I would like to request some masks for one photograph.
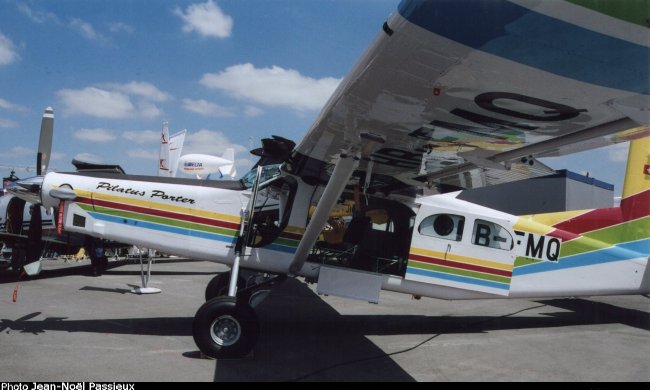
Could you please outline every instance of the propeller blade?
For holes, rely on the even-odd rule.
[[[51,107],[47,107],[42,118],[36,166],[38,176],[42,175],[48,168],[51,154],[53,133],[54,113],[53,109]]]

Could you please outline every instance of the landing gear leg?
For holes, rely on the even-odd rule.
[[[286,280],[286,275],[276,275],[264,273],[260,273],[247,270],[241,270],[237,279],[237,290],[236,295],[237,299],[244,302],[248,302],[251,306],[256,307],[270,291],[272,287]],[[232,276],[230,271],[216,275],[208,284],[205,291],[205,297],[206,301],[219,296],[227,296]]]
[[[209,282],[206,288],[205,293],[205,297],[206,301],[216,297],[223,296],[227,296],[228,294],[231,277],[231,272],[229,271],[217,275]],[[246,285],[246,281],[240,276],[238,276],[237,285],[237,289],[239,293]],[[237,294],[241,299],[240,294]]]

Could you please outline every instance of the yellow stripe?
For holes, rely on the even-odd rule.
[[[510,264],[507,264],[486,260],[463,256],[450,253],[446,253],[446,259],[452,261],[456,261],[462,263],[470,264],[488,267],[502,270],[511,271],[514,265]],[[445,259],[445,253],[443,252],[429,250],[415,247],[410,247],[410,253],[429,257],[433,257],[441,259]]]
[[[650,164],[650,137],[646,137],[639,139],[630,141],[624,186],[622,194],[623,199],[650,189],[650,175],[645,175],[643,172],[643,168],[645,164]]]
[[[580,210],[578,211],[572,211],[533,215],[521,216],[516,222],[513,227],[516,230],[521,230],[541,235],[545,235],[555,230],[556,229],[552,226],[574,218],[593,210]]]
[[[200,210],[192,208],[179,206],[162,204],[158,202],[130,198],[83,190],[77,189],[74,192],[79,196],[103,200],[130,205],[161,210],[189,215],[195,215],[203,217],[232,222],[236,223],[240,223],[240,217],[236,216],[213,212],[205,210]]]

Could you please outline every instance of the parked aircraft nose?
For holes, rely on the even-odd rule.
[[[37,204],[41,202],[41,189],[44,177],[42,176],[37,176],[26,179],[20,180],[14,182],[10,182],[7,189],[10,193],[28,202]]]

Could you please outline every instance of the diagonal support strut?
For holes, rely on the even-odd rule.
[[[295,253],[289,269],[290,274],[296,274],[301,270],[307,258],[309,252],[315,243],[327,220],[331,211],[338,200],[348,182],[351,175],[360,162],[358,157],[341,153],[326,187],[318,203],[316,208]]]

